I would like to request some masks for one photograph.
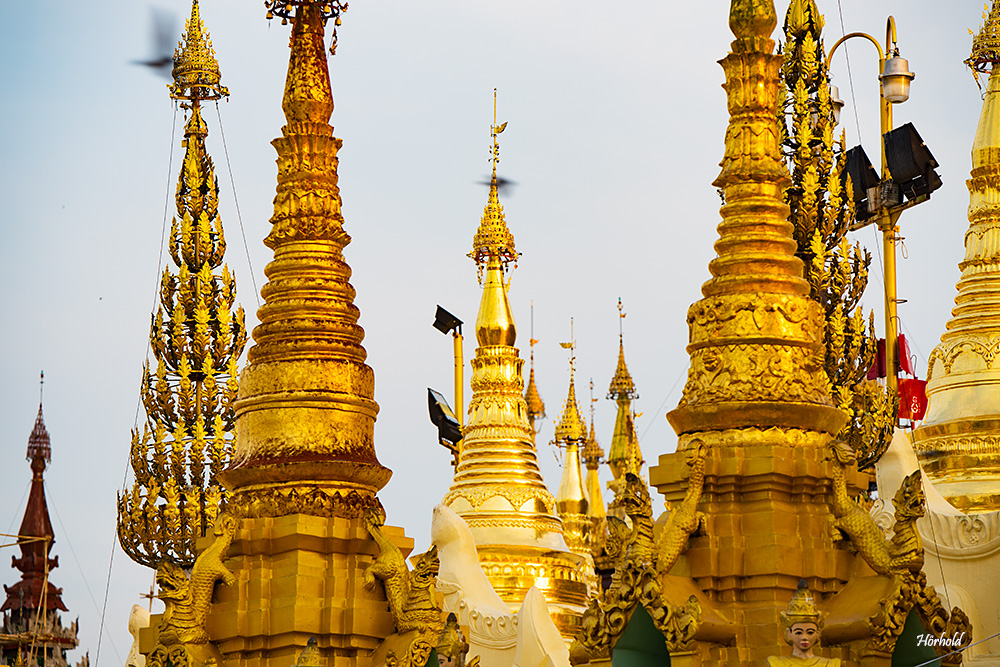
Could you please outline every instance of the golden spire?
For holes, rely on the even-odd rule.
[[[608,400],[615,400],[617,404],[617,412],[613,435],[607,461],[613,473],[615,480],[619,480],[627,470],[639,475],[639,469],[633,470],[629,467],[629,456],[635,457],[639,447],[635,432],[632,406],[634,400],[639,397],[625,361],[624,353],[622,325],[625,315],[620,297],[618,303],[620,333],[619,338],[619,354],[617,368],[611,382],[607,396]],[[641,450],[637,454],[640,464],[642,460]]]
[[[570,379],[568,393],[560,420],[556,426],[554,444],[564,450],[562,475],[556,498],[557,509],[563,524],[563,530],[567,545],[573,552],[585,558],[584,570],[590,577],[588,584],[594,591],[597,584],[590,547],[590,537],[593,524],[589,512],[589,505],[581,474],[580,447],[586,443],[587,431],[576,399],[574,379],[575,373],[575,340],[571,337],[571,342],[559,344],[570,351]]]
[[[581,453],[587,471],[584,489],[588,500],[588,516],[596,520],[603,519],[606,515],[606,509],[602,494],[599,476],[599,466],[603,459],[604,453],[596,438],[594,411],[595,413],[594,382],[590,379],[590,419],[589,434]]]
[[[503,272],[516,256],[497,195],[495,177],[491,185],[489,200],[470,254],[481,272],[485,269],[481,302],[476,322],[477,350],[472,362],[471,397],[462,448],[452,485],[442,501],[466,520],[476,541],[480,562],[501,598],[516,608],[532,585],[539,586],[549,603],[553,618],[564,637],[573,636],[587,596],[587,584],[580,571],[582,560],[567,548],[554,498],[543,482],[534,445],[534,433],[528,421],[528,409],[524,397],[523,361],[515,347],[516,331]],[[499,152],[497,136],[507,124],[497,125],[494,111],[491,158],[495,167]],[[502,572],[514,563],[537,576],[526,575],[514,582]]]
[[[286,120],[281,137],[271,142],[278,154],[278,179],[271,230],[264,243],[275,253],[265,272],[270,281],[260,290],[265,302],[258,312],[260,320],[241,380],[237,414],[241,435],[237,451],[237,463],[225,472],[225,481],[232,487],[241,507],[251,516],[278,516],[301,513],[317,516],[359,518],[368,508],[381,509],[376,495],[392,474],[377,461],[373,433],[378,407],[374,400],[374,374],[365,362],[364,336],[343,250],[351,240],[344,227],[338,183],[338,151],[342,145],[329,122],[334,106],[324,42],[325,21],[343,10],[338,3],[275,0],[268,7],[270,13],[292,21],[291,50],[282,106]]]
[[[189,569],[195,561],[195,541],[211,527],[226,498],[217,478],[231,458],[235,442],[234,406],[237,390],[238,363],[246,342],[243,307],[236,306],[236,282],[223,261],[226,245],[218,209],[218,190],[212,161],[205,148],[207,127],[200,114],[200,102],[229,94],[220,83],[219,67],[194,0],[184,37],[174,56],[174,84],[169,86],[172,99],[187,101],[183,105],[190,113],[185,129],[185,152],[176,190],[176,216],[172,221],[168,247],[176,271],[165,267],[160,284],[160,305],[151,324],[150,345],[157,367],[144,363],[141,395],[146,417],[143,429],[132,431],[131,464],[135,479],[131,493],[123,493],[118,500],[118,536],[124,551],[136,562],[154,568],[165,562]]]
[[[531,303],[531,329],[529,342],[530,346],[530,362],[529,381],[524,396],[527,406],[529,422],[532,426],[532,430],[537,434],[534,421],[544,419],[546,416],[544,403],[542,400],[535,382],[534,367],[534,347],[539,341],[533,337],[533,300]]]
[[[921,426],[913,432],[914,445],[925,471],[935,483],[935,488],[956,507],[967,512],[1000,510],[1000,476],[995,441],[1000,429],[1000,368],[995,351],[1000,328],[1000,215],[995,204],[1000,197],[1000,71],[994,68],[989,77],[972,151],[972,169],[967,183],[970,194],[964,260],[958,265],[961,271],[953,312],[939,343],[928,359],[927,411]],[[994,4],[986,25],[974,44],[973,56],[985,64],[987,36],[995,29],[998,5]]]

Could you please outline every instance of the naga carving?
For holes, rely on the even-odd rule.
[[[377,580],[382,582],[396,628],[396,633],[387,638],[376,652],[372,665],[384,664],[390,667],[424,667],[445,626],[435,591],[435,585],[440,566],[436,546],[413,558],[414,568],[411,573],[399,548],[387,538],[381,530],[385,518],[380,511],[374,510],[367,513],[365,520],[366,528],[379,547],[379,555],[364,574],[364,587],[373,591]]]
[[[697,510],[703,487],[707,447],[702,441],[694,441],[688,463],[691,470],[688,486],[685,496],[676,509],[672,511],[663,526],[656,547],[656,569],[660,574],[668,573],[673,567],[677,559],[686,546],[690,536],[698,530],[707,530],[705,515]]]
[[[663,635],[669,651],[683,650],[689,646],[700,626],[702,610],[697,598],[692,596],[682,605],[673,606],[662,598],[661,577],[672,565],[662,567],[658,561],[662,558],[675,559],[683,549],[689,534],[702,523],[703,518],[696,510],[704,469],[705,446],[699,443],[692,456],[692,473],[699,471],[698,490],[688,494],[682,507],[675,513],[673,523],[668,523],[658,543],[654,544],[651,501],[647,485],[642,478],[632,473],[626,473],[614,504],[624,510],[632,525],[630,531],[625,522],[612,516],[607,517],[609,529],[607,553],[617,555],[617,563],[610,587],[597,597],[591,598],[581,620],[581,629],[570,650],[573,663],[585,662],[595,656],[607,656],[624,631],[637,606],[642,605],[649,614],[655,626]]]
[[[226,586],[234,583],[235,577],[222,562],[234,538],[238,520],[224,512],[217,517],[214,529],[215,540],[196,559],[189,578],[180,567],[168,561],[163,562],[157,569],[156,580],[159,591],[158,596],[164,603],[164,611],[160,624],[157,644],[147,659],[148,667],[200,667],[212,658],[221,663],[221,656],[209,640],[205,625],[215,584],[221,579]]]
[[[830,508],[835,518],[832,524],[834,541],[847,537],[872,569],[879,574],[886,575],[900,574],[907,571],[919,572],[923,564],[923,547],[915,526],[916,520],[924,515],[924,497],[919,470],[907,477],[895,495],[893,503],[896,510],[893,539],[888,541],[868,510],[850,497],[847,490],[846,475],[847,467],[856,464],[856,457],[850,446],[840,441],[833,441],[829,446],[834,463],[832,476],[833,482]]]

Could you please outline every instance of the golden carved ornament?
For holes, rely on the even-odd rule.
[[[687,530],[691,522],[677,521],[664,528],[672,533],[662,535],[658,543],[654,546],[651,501],[645,482],[638,476],[628,471],[625,475],[615,503],[624,509],[632,524],[631,531],[622,520],[612,516],[607,517],[609,532],[606,554],[617,558],[610,588],[590,599],[582,620],[581,629],[570,650],[575,662],[609,654],[625,629],[636,608],[641,604],[652,618],[654,626],[664,635],[669,652],[688,650],[701,623],[701,605],[693,595],[682,606],[673,606],[661,597],[661,575],[672,567],[671,559],[675,560],[693,529]],[[692,459],[693,468],[705,455],[704,447],[698,446]],[[692,506],[696,507],[700,489],[682,511],[687,512]],[[700,526],[700,518],[694,518],[693,523]]]
[[[157,667],[203,667],[210,659],[221,665],[222,656],[211,643],[205,626],[215,583],[221,579],[225,585],[232,585],[236,578],[222,563],[235,535],[237,520],[225,512],[217,517],[214,529],[215,539],[196,559],[189,578],[180,567],[169,561],[162,562],[157,570],[156,579],[159,591],[157,596],[164,602],[164,613],[160,623],[156,646],[147,658],[147,664]]]
[[[924,495],[919,471],[907,476],[893,499],[895,510],[894,534],[891,541],[887,540],[868,510],[849,496],[846,479],[846,471],[856,463],[856,457],[848,444],[838,441],[834,441],[828,446],[832,461],[832,483],[830,505],[834,518],[832,525],[834,540],[839,541],[838,535],[846,536],[869,566],[877,573],[885,575],[901,575],[907,572],[919,573],[924,563],[923,545],[915,526],[916,520],[924,515]]]
[[[873,311],[866,317],[860,300],[868,284],[869,252],[858,243],[851,244],[846,235],[855,217],[854,200],[845,194],[851,183],[844,181],[844,134],[835,142],[830,80],[822,36],[823,19],[814,0],[792,0],[785,16],[782,76],[785,98],[779,124],[792,184],[785,194],[797,246],[796,254],[802,261],[811,296],[823,310],[823,363],[834,405],[850,416],[838,436],[856,450],[859,468],[871,467],[888,447],[896,421],[895,397],[889,395],[875,383],[867,381],[866,375],[875,360],[876,346]]]
[[[431,648],[437,645],[445,626],[440,605],[435,592],[435,585],[440,566],[436,546],[414,558],[414,570],[410,571],[399,548],[381,532],[385,515],[377,511],[369,511],[364,519],[366,528],[379,547],[379,554],[364,574],[364,587],[370,590],[375,588],[376,580],[382,581],[397,632],[384,640],[383,646],[390,647],[384,664],[402,667],[421,667],[426,664]]]
[[[236,305],[236,282],[223,262],[226,245],[218,209],[218,188],[212,161],[205,149],[207,130],[199,105],[202,99],[216,99],[229,91],[219,85],[218,65],[194,1],[184,44],[175,54],[173,98],[186,100],[189,117],[185,129],[185,152],[176,190],[176,214],[171,223],[168,247],[175,269],[165,268],[160,283],[159,306],[151,321],[150,344],[156,368],[144,363],[141,397],[146,416],[142,430],[133,429],[130,456],[135,479],[131,490],[118,496],[118,537],[123,549],[135,562],[157,569],[165,561],[186,569],[195,563],[195,540],[205,534],[226,502],[226,495],[216,478],[231,460],[235,440],[234,403],[237,392],[238,363],[246,341],[243,309]]]

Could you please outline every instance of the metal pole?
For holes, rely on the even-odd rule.
[[[455,391],[455,414],[460,426],[464,426],[463,393],[464,380],[463,343],[463,337],[458,327],[453,331],[454,347],[454,369]]]
[[[899,215],[893,216],[883,204],[878,223],[883,235],[885,310],[885,345],[886,387],[890,396],[896,396],[898,392],[897,361],[898,356],[896,251],[895,246],[898,229],[896,223]],[[881,178],[884,183],[890,178],[886,159],[884,135],[893,129],[892,106],[885,98],[880,84],[881,128]],[[885,68],[885,58],[891,53],[892,45],[895,40],[895,25],[892,15],[887,19],[886,36],[886,46],[884,54],[880,54],[879,68],[881,76]]]

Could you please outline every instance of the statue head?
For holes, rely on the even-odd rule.
[[[785,630],[785,640],[793,649],[793,656],[808,658],[812,657],[812,648],[818,644],[823,624],[823,615],[817,608],[812,594],[809,590],[806,582],[803,578],[799,583],[798,588],[793,595],[786,611],[780,613],[780,617]]]

